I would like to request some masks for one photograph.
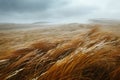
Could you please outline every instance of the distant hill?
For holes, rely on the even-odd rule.
[[[41,22],[35,22],[31,24],[47,24],[51,22],[43,21],[39,21]]]
[[[116,20],[108,19],[91,19],[90,22],[94,23],[107,24],[120,24],[120,20]]]

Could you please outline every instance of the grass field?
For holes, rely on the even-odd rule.
[[[29,24],[25,25],[9,24],[0,25],[1,26],[0,35],[0,80],[119,80],[120,78],[120,46],[120,25],[114,24],[114,25],[92,24],[82,24],[72,23],[74,24],[70,24],[42,25]],[[11,26],[12,28],[8,27]],[[5,26],[7,27],[2,27]]]

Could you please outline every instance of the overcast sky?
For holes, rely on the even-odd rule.
[[[120,0],[0,0],[0,22],[15,22],[20,23],[37,22],[41,21],[54,22],[83,22],[89,19],[101,18],[114,19],[120,19]]]

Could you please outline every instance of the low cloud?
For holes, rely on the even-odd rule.
[[[82,19],[97,18],[101,17],[104,18],[114,18],[118,17],[120,12],[117,8],[119,7],[119,3],[118,3],[113,0],[92,0],[89,2],[86,1],[88,0],[0,0],[0,22],[27,22],[44,21],[69,21],[70,18],[70,21],[74,21]],[[113,2],[118,4],[115,6],[113,6],[114,4],[112,6],[114,7],[110,7],[111,3],[113,3]],[[104,3],[104,4],[101,3],[105,2]],[[106,14],[107,12],[107,16]],[[115,15],[116,14],[118,15]],[[113,16],[114,15],[116,16]]]

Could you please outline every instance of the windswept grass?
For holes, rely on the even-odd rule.
[[[68,39],[64,39],[64,37],[59,39],[43,39],[36,42],[33,42],[26,46],[20,49],[10,51],[8,56],[2,57],[0,59],[0,80],[120,80],[120,38],[114,34],[104,31],[101,30],[97,28],[95,28],[76,35]]]

